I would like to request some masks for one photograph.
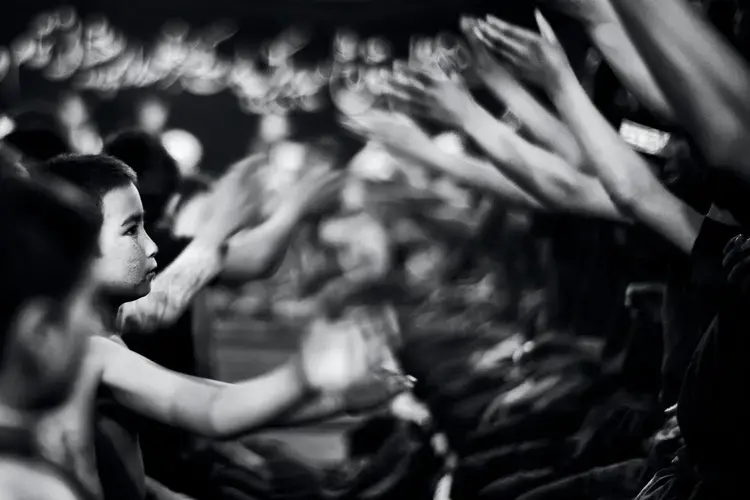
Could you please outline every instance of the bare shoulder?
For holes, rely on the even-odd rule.
[[[50,473],[36,467],[32,464],[18,461],[0,460],[0,497],[4,500],[80,500],[61,479]]]
[[[91,367],[103,368],[108,364],[116,360],[121,358],[131,352],[127,346],[120,337],[114,336],[94,336],[89,338],[88,355],[88,361]]]

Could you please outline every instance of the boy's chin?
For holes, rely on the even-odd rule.
[[[122,287],[122,286],[111,289],[109,293],[111,297],[115,298],[118,302],[123,303],[131,302],[139,299],[149,294],[151,290],[151,285],[150,281],[145,281],[137,285],[126,287]]]

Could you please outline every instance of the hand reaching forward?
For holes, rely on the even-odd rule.
[[[431,151],[435,148],[432,139],[412,120],[404,114],[376,110],[372,110],[361,115],[342,119],[342,125],[361,136],[380,144],[392,153],[414,160],[423,160],[425,152]]]
[[[471,69],[476,76],[487,83],[488,78],[495,80],[499,78],[516,80],[516,77],[502,64],[493,56],[490,48],[492,44],[480,30],[480,22],[477,18],[463,17],[460,23],[460,28],[467,40],[468,44],[472,51],[473,61]]]
[[[493,16],[488,16],[486,21],[478,21],[476,36],[480,39],[510,67],[519,77],[546,90],[554,89],[563,78],[573,73],[564,50],[551,27],[541,13],[537,10],[535,14],[541,35],[503,21]]]
[[[267,161],[263,155],[252,155],[231,166],[228,171],[215,185],[211,196],[210,214],[205,225],[207,229],[215,233],[217,238],[228,238],[241,229],[255,217],[260,207],[261,195],[261,188],[257,174],[261,166],[265,165]]]
[[[468,111],[474,104],[473,98],[464,84],[457,75],[451,78],[444,76],[432,76],[409,68],[405,66],[401,66],[395,71],[390,83],[389,93],[392,98],[405,104],[409,112],[438,122],[453,127],[462,127]]]
[[[282,206],[290,207],[300,217],[316,214],[325,210],[338,200],[343,184],[344,177],[342,173],[319,168],[314,168],[302,175],[288,191],[283,196]]]
[[[309,385],[315,390],[325,392],[339,392],[367,379],[377,362],[380,353],[370,333],[350,321],[331,321],[323,319],[316,319],[312,323],[302,343],[300,354],[302,371]]]
[[[151,333],[160,328],[170,326],[178,317],[175,301],[170,299],[169,294],[163,291],[152,291],[147,296],[135,301],[123,304],[118,311],[117,323],[119,331],[123,333]]]

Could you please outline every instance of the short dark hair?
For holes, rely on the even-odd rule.
[[[146,132],[138,129],[130,129],[121,131],[111,136],[105,141],[104,152],[122,161],[131,166],[138,176],[139,186],[145,209],[147,227],[152,222],[156,222],[163,214],[170,200],[179,188],[181,180],[180,171],[176,162],[159,140]]]
[[[71,184],[92,198],[100,209],[103,197],[112,190],[132,184],[137,185],[138,178],[133,169],[118,159],[103,155],[62,155],[37,166],[32,171],[34,175],[57,177]]]
[[[45,161],[60,155],[71,153],[71,148],[65,136],[64,129],[55,114],[54,108],[50,106],[34,105],[11,114],[15,127],[13,131],[4,137],[4,141],[13,146],[27,158],[39,162]]]
[[[18,155],[14,151],[10,151],[8,146],[0,142],[0,180],[10,177],[27,177],[28,173],[24,166],[20,163]]]
[[[4,178],[0,183],[0,277],[0,294],[4,303],[0,310],[0,360],[7,345],[9,328],[23,305],[34,298],[63,300],[81,280],[95,253],[101,224],[101,215],[91,200],[75,188],[56,179],[46,179],[42,182],[26,178]]]

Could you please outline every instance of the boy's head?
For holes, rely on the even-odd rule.
[[[94,284],[91,274],[101,220],[96,208],[87,198],[72,187],[46,178],[43,183],[20,177],[0,179],[0,292],[2,299],[0,310],[0,391],[4,403],[22,410],[43,410],[59,405],[68,395],[80,369],[87,338],[99,325],[94,307]]]
[[[102,220],[98,241],[98,254],[94,264],[94,273],[100,292],[111,300],[123,303],[137,299],[149,293],[156,266],[155,256],[158,249],[144,228],[144,210],[136,184],[138,178],[131,168],[115,158],[102,155],[70,155],[56,158],[40,166],[38,172],[60,178],[70,183],[92,198],[99,208]]]
[[[66,138],[63,128],[57,119],[53,110],[38,106],[22,110],[14,114],[12,118],[15,126],[14,130],[3,138],[4,142],[12,146],[27,159],[36,162],[45,161],[59,155],[69,153],[71,149]]]
[[[177,164],[158,139],[143,131],[137,130],[127,130],[118,133],[107,139],[104,149],[105,153],[120,160],[130,166],[138,176],[139,188],[146,214],[146,226],[149,230],[163,215],[168,203],[180,186],[180,172]]]

